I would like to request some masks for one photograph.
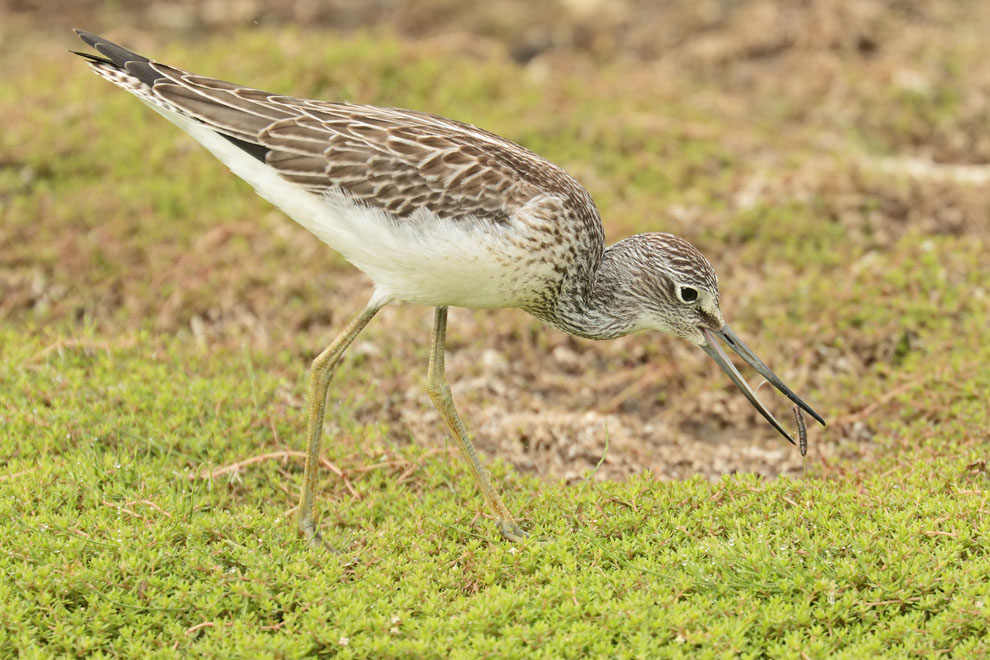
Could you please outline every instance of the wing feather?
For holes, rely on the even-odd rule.
[[[87,56],[95,70],[149,101],[196,119],[276,170],[282,176],[315,194],[344,196],[402,219],[422,209],[446,219],[468,218],[504,222],[537,197],[552,197],[564,212],[580,216],[594,233],[601,234],[600,221],[586,190],[560,168],[523,147],[474,126],[417,111],[292,98],[190,73],[146,58],[95,35],[79,32],[80,36],[109,59]]]

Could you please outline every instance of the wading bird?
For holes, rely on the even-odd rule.
[[[721,339],[789,399],[824,425],[824,420],[784,384],[725,324],[720,309],[716,273],[703,255],[685,240],[666,233],[644,233],[605,246],[603,225],[589,193],[565,171],[527,149],[474,126],[417,111],[286,97],[194,74],[149,59],[95,35],[77,30],[77,34],[101,55],[79,53],[97,74],[130,92],[194,138],[261,195],[338,252],[372,279],[376,287],[366,307],[312,363],[308,400],[308,446],[303,489],[297,511],[298,530],[316,543],[322,541],[313,520],[313,499],[328,386],[344,351],[380,309],[391,302],[435,306],[435,321],[426,384],[430,396],[464,454],[502,535],[513,542],[526,538],[497,493],[457,413],[443,370],[447,307],[519,308],[561,331],[588,339],[611,339],[642,330],[657,330],[678,336],[706,351],[779,434],[794,442],[745,381],[717,342]]]

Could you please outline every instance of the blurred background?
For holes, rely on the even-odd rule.
[[[692,0],[657,2],[591,0],[458,2],[443,0],[347,2],[163,1],[151,3],[6,0],[0,8],[0,325],[60,343],[85,333],[96,347],[181,345],[237,368],[245,351],[258,368],[278,373],[285,386],[274,395],[272,415],[290,425],[280,442],[302,447],[304,377],[310,360],[363,305],[371,289],[366,278],[260,199],[189,139],[128,95],[93,76],[67,49],[85,49],[70,28],[92,30],[152,58],[198,73],[295,96],[415,108],[473,123],[527,146],[563,166],[589,188],[601,211],[610,242],[637,231],[670,231],[691,240],[717,268],[726,318],[755,351],[831,422],[828,429],[811,428],[807,461],[780,439],[700,350],[654,333],[599,344],[570,338],[516,311],[451,311],[447,371],[462,413],[485,453],[549,478],[579,479],[608,452],[595,478],[619,478],[648,469],[663,479],[746,471],[767,475],[868,469],[872,459],[931,442],[986,443],[990,438],[987,412],[990,332],[990,2],[959,0]],[[423,388],[432,311],[407,307],[385,311],[353,347],[334,410],[374,429],[379,447],[438,444],[445,431]],[[763,389],[779,418],[791,420],[786,402]]]

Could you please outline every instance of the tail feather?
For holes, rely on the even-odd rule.
[[[129,61],[150,62],[150,59],[140,55],[121,46],[92,33],[78,29],[74,29],[75,33],[87,44],[108,58],[112,62],[121,68]]]
[[[86,43],[106,57],[102,61],[113,65],[130,73],[147,85],[152,86],[164,76],[150,67],[150,59],[134,52],[95,34],[81,30],[75,28],[74,32]],[[93,60],[94,56],[76,53]]]
[[[74,33],[103,56],[75,51],[69,51],[86,59],[91,68],[100,76],[134,94],[153,107],[176,113],[208,125],[219,134],[258,160],[264,162],[269,149],[255,141],[252,133],[262,127],[250,125],[238,128],[226,125],[222,120],[234,110],[219,104],[210,104],[209,96],[201,92],[187,91],[185,100],[169,98],[166,92],[189,87],[183,80],[191,74],[154,61],[95,34],[75,28]],[[197,107],[210,111],[205,115],[195,112]],[[259,114],[255,110],[249,117]]]

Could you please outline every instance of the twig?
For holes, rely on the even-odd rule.
[[[29,468],[29,469],[14,473],[6,475],[0,475],[0,482],[3,482],[21,476],[28,474],[36,470],[36,468]]]
[[[128,505],[141,503],[149,506],[158,511],[167,517],[171,519],[172,515],[160,507],[152,501],[142,499],[144,500],[133,500],[125,504],[129,504]]]
[[[373,471],[379,469],[403,466],[407,469],[410,464],[416,465],[416,462],[405,459],[396,459],[398,460],[383,461],[373,464],[357,467],[350,471],[357,473],[363,473]],[[454,448],[448,447],[442,448],[434,448],[427,451],[422,455],[421,460],[433,455],[444,453],[450,454],[458,451]]]
[[[189,636],[197,631],[204,628],[214,627],[216,625],[212,622],[206,621],[188,628],[185,632],[185,636]]]
[[[149,522],[146,518],[127,508],[123,505],[117,504],[106,500],[102,500],[102,504],[109,507],[114,508],[120,511],[145,521],[145,522]]]
[[[135,341],[132,337],[118,344],[82,339],[59,339],[46,347],[24,362],[23,365],[27,365],[32,364],[43,359],[53,352],[59,351],[65,348],[79,348],[95,350],[102,350],[109,354],[113,348],[128,348],[134,345]]]
[[[914,602],[921,599],[917,597],[911,597],[913,598],[900,599],[896,599],[880,601],[869,602],[863,603],[864,606],[869,607],[896,604],[905,604],[910,602]]]
[[[82,531],[74,529],[68,530],[64,530],[56,526],[49,524],[44,524],[39,527],[25,523],[14,517],[15,522],[16,522],[26,529],[33,531],[42,531],[48,533],[53,533],[64,536],[68,538],[78,538],[88,543],[104,547],[113,548],[118,548],[116,544],[97,541],[92,539]]]
[[[419,460],[411,463],[396,480],[396,485],[401,484],[409,478],[414,473],[424,465],[427,458],[434,454],[444,452],[445,450],[437,448],[427,450]]]
[[[353,472],[362,473],[373,471],[379,469],[402,465],[408,465],[411,461],[403,460],[398,460],[396,461],[386,461],[354,468]]]
[[[199,472],[187,475],[187,479],[193,480],[199,478],[211,480],[228,473],[237,471],[246,466],[270,460],[294,458],[306,458],[306,452],[285,450],[256,456],[221,467],[204,474]],[[319,464],[329,470],[342,479],[346,488],[354,498],[360,499],[360,496],[342,470],[324,457],[319,457]]]

